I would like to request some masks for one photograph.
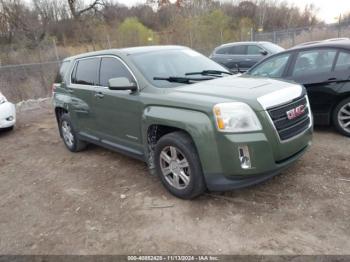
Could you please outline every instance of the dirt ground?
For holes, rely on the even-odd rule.
[[[52,110],[48,102],[42,102],[32,108],[23,106],[18,115],[18,125],[14,131],[0,133],[0,254],[220,254],[350,254],[350,139],[337,134],[331,129],[316,129],[312,148],[296,165],[271,180],[250,188],[223,193],[207,194],[193,201],[180,200],[168,194],[157,178],[149,174],[144,163],[101,148],[90,146],[86,151],[75,154],[68,152],[60,139]]]

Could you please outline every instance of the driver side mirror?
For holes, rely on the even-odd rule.
[[[264,56],[268,55],[268,52],[266,50],[262,50],[261,52],[260,50],[260,54]]]
[[[115,78],[109,79],[108,84],[108,88],[111,90],[128,90],[135,91],[137,90],[137,86],[136,83],[130,81],[128,78],[124,77],[117,77],[119,78]]]

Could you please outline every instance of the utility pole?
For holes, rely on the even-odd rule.
[[[338,38],[342,37],[341,36],[341,15],[342,17],[341,13],[339,16],[338,25]]]

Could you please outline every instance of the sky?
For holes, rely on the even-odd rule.
[[[319,10],[318,17],[323,20],[327,23],[332,23],[337,22],[338,18],[341,13],[350,13],[350,0],[286,0],[290,3],[302,8],[307,4],[314,4]],[[118,2],[129,6],[137,4],[147,2],[144,0],[114,0]],[[90,0],[85,0],[87,3],[92,1]],[[230,0],[222,0],[228,2],[232,0]]]

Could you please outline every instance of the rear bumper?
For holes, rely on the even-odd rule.
[[[8,128],[14,126],[16,122],[16,110],[15,105],[9,102],[6,102],[0,105],[0,129],[4,128]]]
[[[234,175],[230,176],[226,176],[223,174],[206,174],[206,178],[207,188],[211,191],[224,191],[246,187],[257,184],[264,181],[269,179],[277,175],[282,171],[290,166],[296,162],[307,150],[311,142],[308,145],[294,155],[287,159],[281,162],[277,163],[271,170],[262,172],[263,173],[257,173],[253,175],[237,176]]]

